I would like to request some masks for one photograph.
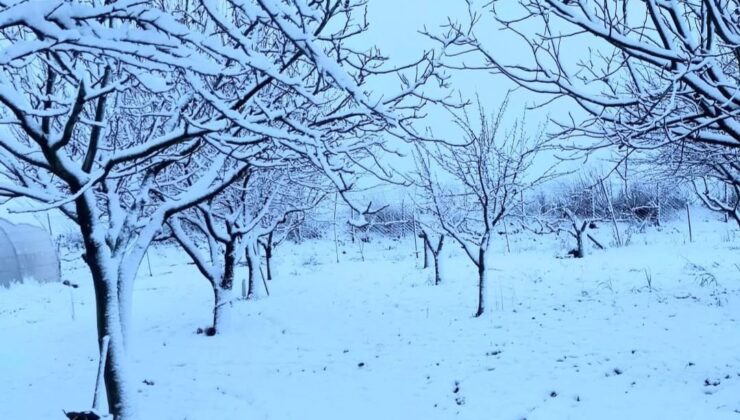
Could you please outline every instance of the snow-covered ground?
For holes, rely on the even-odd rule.
[[[340,248],[340,263],[336,264],[334,244],[326,241],[278,247],[269,298],[241,303],[236,307],[230,332],[211,338],[194,332],[210,323],[210,287],[175,249],[160,247],[151,251],[152,278],[145,263],[135,287],[133,339],[130,350],[138,394],[137,411],[142,419],[541,419],[740,419],[740,234],[729,225],[707,218],[695,222],[694,243],[688,243],[681,219],[659,232],[632,235],[629,246],[596,251],[583,260],[555,258],[564,251],[558,239],[512,235],[509,254],[504,253],[504,239],[499,237],[491,264],[488,312],[482,318],[472,318],[476,303],[475,272],[450,240],[444,258],[443,285],[433,287],[415,259],[412,238],[367,244],[363,263],[354,244]],[[0,293],[0,418],[63,419],[62,410],[89,409],[97,366],[92,286],[79,260],[65,263],[64,278],[79,284],[78,290],[60,285],[20,285]],[[608,232],[600,231],[601,239],[608,243]]]

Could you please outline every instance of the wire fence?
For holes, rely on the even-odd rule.
[[[416,209],[411,201],[402,199],[393,201],[369,215],[362,217],[339,197],[331,197],[318,208],[306,214],[304,220],[292,233],[290,239],[297,242],[302,242],[320,239],[332,241],[336,252],[336,258],[338,262],[350,249],[364,259],[365,253],[390,247],[401,251],[406,250],[417,255],[423,250],[423,245],[418,236],[418,226],[415,213]]]

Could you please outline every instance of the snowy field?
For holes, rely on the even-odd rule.
[[[422,271],[414,253],[412,238],[367,243],[363,263],[354,244],[343,245],[337,265],[332,241],[279,246],[275,258],[275,279],[269,283],[271,297],[238,304],[230,331],[212,338],[195,332],[210,322],[210,286],[175,248],[159,247],[151,251],[153,277],[143,265],[136,285],[131,355],[137,395],[137,411],[141,419],[530,419],[740,419],[740,233],[708,216],[696,222],[693,243],[689,243],[680,219],[660,231],[632,235],[629,246],[596,251],[582,260],[555,258],[565,250],[558,239],[512,235],[511,254],[504,253],[504,240],[498,237],[491,264],[488,313],[475,319],[476,279],[471,263],[450,243],[444,256],[443,285],[430,286],[430,270]],[[81,285],[76,290],[60,285],[22,285],[0,291],[0,418],[63,419],[62,411],[89,408],[97,366],[93,289],[80,260],[66,261],[63,278]],[[599,232],[608,243],[608,231]]]

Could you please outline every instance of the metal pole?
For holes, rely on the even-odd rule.
[[[338,240],[337,233],[337,223],[336,219],[337,213],[337,202],[338,200],[337,193],[335,193],[335,199],[333,217],[334,242],[335,245],[336,263],[339,263]]]
[[[413,231],[414,243],[414,250],[416,259],[418,260],[419,258],[418,246],[417,241],[416,220],[415,214],[416,212],[414,208],[414,212],[412,214]]]

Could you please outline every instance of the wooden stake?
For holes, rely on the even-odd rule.
[[[93,411],[98,411],[99,402],[102,398],[102,386],[105,366],[107,361],[107,356],[109,345],[110,337],[107,335],[103,337],[100,348],[100,357],[94,392],[94,396],[92,406]]]
[[[152,269],[149,255],[147,250],[145,254],[147,260],[149,275],[151,277],[153,277]]]
[[[605,249],[598,241],[589,234],[587,234],[587,237],[600,249]]]
[[[689,205],[687,202],[686,207],[687,216],[689,235],[689,242],[693,242],[693,238],[692,227],[690,209]]]

